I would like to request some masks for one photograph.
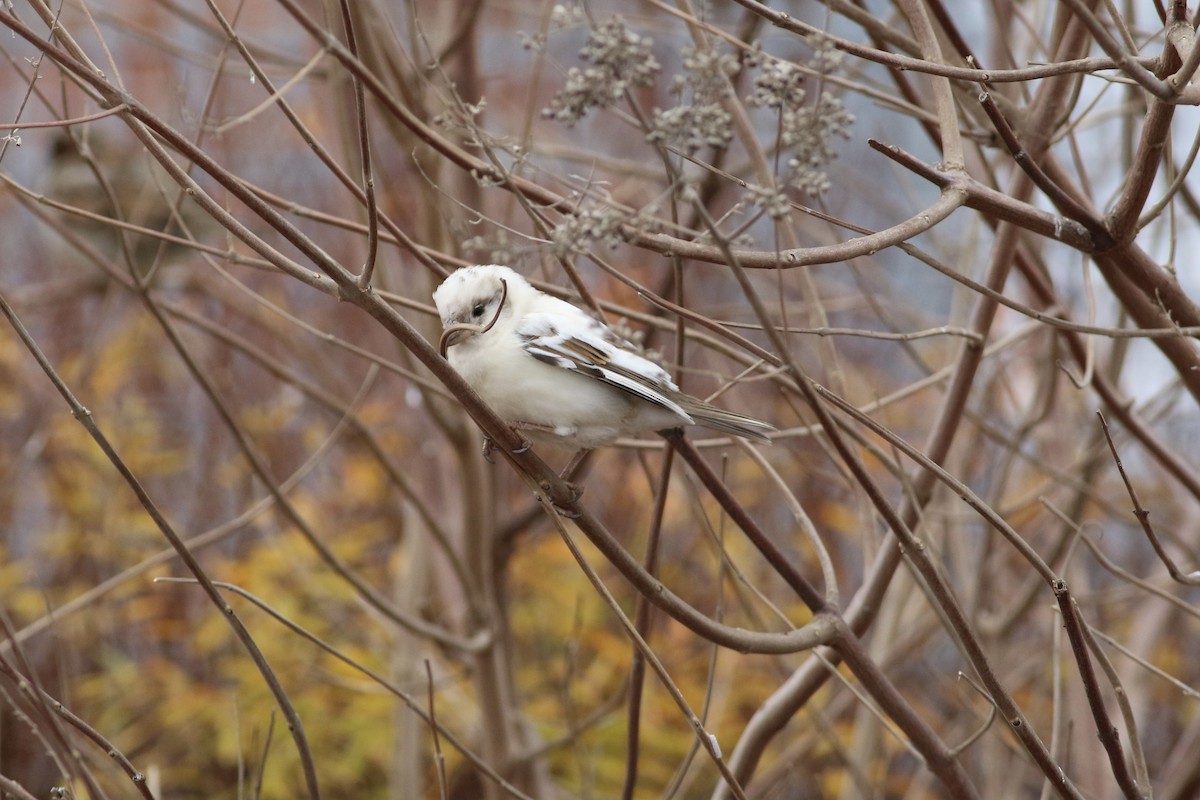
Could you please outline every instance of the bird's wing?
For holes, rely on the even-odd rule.
[[[535,312],[525,315],[518,324],[516,331],[526,351],[542,362],[601,381],[668,410],[680,416],[683,421],[692,422],[692,418],[671,396],[679,391],[665,370],[632,350],[630,345],[598,321],[571,306],[571,313]]]

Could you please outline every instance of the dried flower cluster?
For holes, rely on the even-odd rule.
[[[586,23],[587,17],[584,8],[580,5],[570,5],[556,4],[552,9],[550,18],[551,24],[555,29],[562,30]]]
[[[746,102],[750,107],[772,110],[777,116],[777,144],[783,166],[773,185],[748,187],[747,198],[773,218],[783,218],[790,210],[789,188],[815,196],[831,187],[825,168],[836,158],[835,139],[848,137],[854,118],[835,94],[823,89],[811,93],[805,83],[813,76],[826,76],[839,68],[844,55],[824,39],[817,41],[813,55],[805,65],[767,56],[760,51],[749,55],[744,63],[757,71]],[[742,67],[734,55],[710,48],[691,47],[684,51],[683,72],[673,79],[671,91],[680,101],[668,109],[653,109],[647,140],[690,155],[705,147],[726,148],[733,138],[732,116],[727,105],[732,96],[733,79]],[[569,125],[579,121],[592,107],[609,108],[623,98],[630,88],[650,85],[661,68],[651,52],[652,40],[629,29],[619,17],[592,31],[579,55],[591,66],[569,69],[564,86],[543,111],[544,116]],[[607,218],[584,213],[561,224],[555,233],[555,251],[576,252],[580,242],[611,238],[614,229]],[[565,24],[566,12],[562,11],[556,24]]]
[[[489,236],[476,236],[465,239],[462,243],[462,249],[464,254],[474,257],[478,263],[497,263],[501,264],[514,263],[518,260],[520,254],[518,248],[506,231],[501,228]]]
[[[845,108],[840,98],[824,90],[815,104],[785,115],[786,120],[782,136],[784,146],[792,148],[793,154],[787,161],[787,183],[813,195],[827,190],[830,184],[824,168],[837,157],[832,143],[835,136],[848,140],[854,117]]]
[[[649,86],[661,68],[651,51],[653,40],[630,30],[620,18],[614,18],[592,32],[579,55],[592,66],[581,69],[573,67],[568,71],[564,87],[553,98],[549,107],[543,110],[543,116],[570,125],[582,119],[592,107],[607,108],[620,100],[629,88]]]
[[[593,242],[601,241],[613,249],[624,241],[621,232],[621,225],[625,220],[624,215],[614,209],[604,206],[584,209],[564,218],[553,230],[551,234],[552,248],[555,255],[561,258],[586,253]]]
[[[778,114],[778,137],[781,151],[789,154],[778,187],[753,187],[749,194],[750,200],[776,219],[786,213],[785,187],[793,187],[811,195],[819,194],[831,186],[825,169],[837,156],[833,143],[836,138],[848,138],[855,117],[847,110],[839,97],[822,89],[814,102],[808,102],[809,93],[804,87],[806,73],[828,74],[839,67],[843,54],[832,47],[828,40],[820,40],[806,70],[794,63],[772,59],[756,59],[760,69],[747,102],[750,106],[775,110]]]
[[[756,107],[767,107],[787,111],[802,107],[807,95],[804,85],[805,75],[798,65],[784,61],[768,59],[761,65],[759,74],[755,77],[753,93],[746,99],[750,105]]]
[[[730,80],[739,71],[739,64],[731,54],[690,48],[685,51],[684,74],[676,77],[671,91],[682,98],[679,104],[667,110],[654,109],[649,140],[690,154],[705,146],[725,148],[732,137],[732,118],[721,102],[721,96],[729,90]]]

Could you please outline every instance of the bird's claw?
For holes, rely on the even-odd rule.
[[[550,500],[550,504],[559,515],[568,519],[578,519],[583,513],[567,506],[574,506],[583,495],[583,489],[577,485],[568,481],[564,481],[570,493],[568,505],[560,505],[552,500]],[[542,482],[541,487],[546,494],[547,499],[549,499],[551,487],[549,482]]]
[[[493,454],[496,448],[494,440],[485,434],[483,438],[482,454],[485,460],[489,463],[494,463]],[[528,452],[532,446],[531,442],[521,436],[521,444],[516,448],[510,451],[513,455],[519,455]]]
[[[581,512],[562,507],[557,505],[553,505],[554,510],[561,516],[567,519],[574,520],[582,516]]]

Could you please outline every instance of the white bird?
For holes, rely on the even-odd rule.
[[[636,352],[636,348],[582,309],[540,291],[511,269],[497,264],[466,267],[451,274],[432,295],[444,326],[442,349],[452,366],[500,417],[535,441],[575,449],[591,449],[619,438],[694,424],[751,439],[769,441],[765,432],[776,430],[765,422],[721,409],[681,392],[664,369]]]

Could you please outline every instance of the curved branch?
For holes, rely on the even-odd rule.
[[[770,8],[757,0],[734,0],[739,4],[764,18],[777,27],[806,37],[819,36],[831,42],[834,47],[853,56],[900,71],[910,71],[979,83],[1025,82],[1030,80],[1074,74],[1087,74],[1098,70],[1121,68],[1128,62],[1145,70],[1145,65],[1158,64],[1157,58],[1125,56],[1121,59],[1078,58],[1052,64],[1020,69],[986,70],[951,66],[880,50],[832,35],[821,29],[797,20],[787,13]]]

